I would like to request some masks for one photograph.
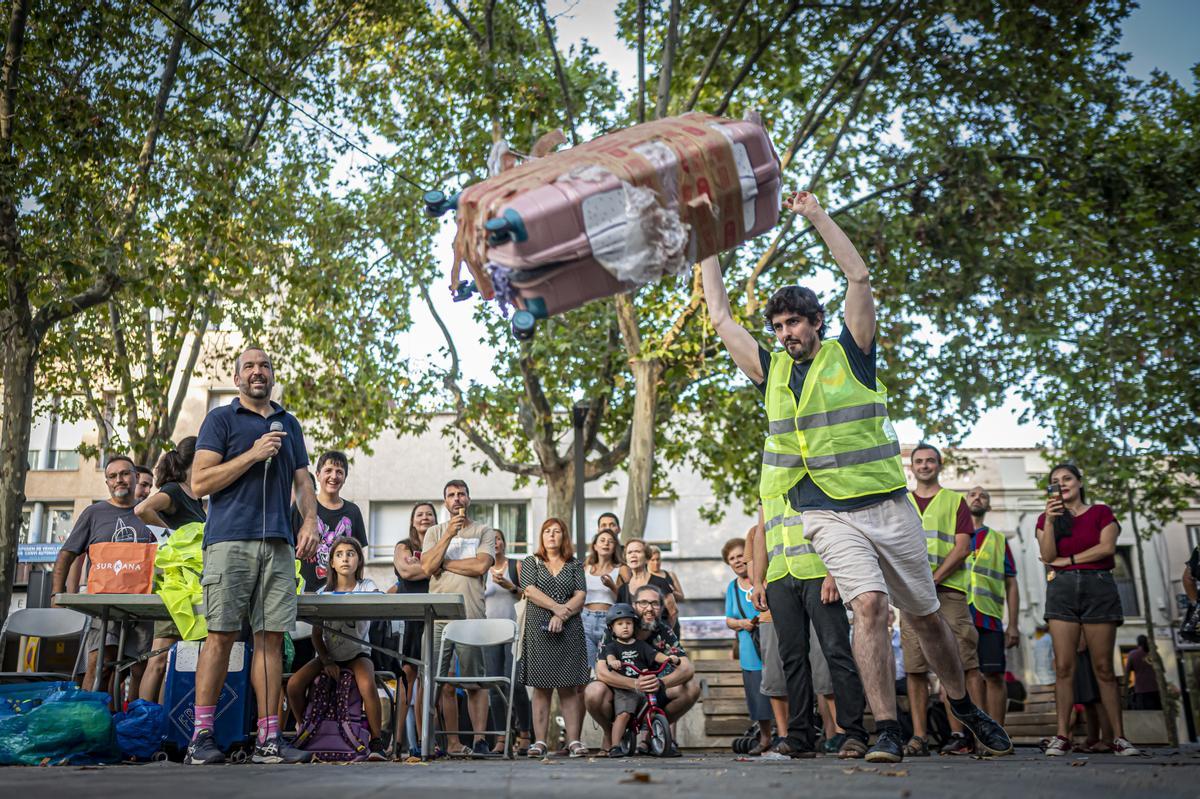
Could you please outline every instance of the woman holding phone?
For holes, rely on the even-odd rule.
[[[1111,508],[1102,504],[1088,504],[1081,473],[1072,463],[1057,464],[1050,472],[1050,483],[1045,511],[1037,520],[1037,535],[1041,560],[1048,566],[1045,615],[1055,651],[1057,733],[1046,747],[1047,756],[1060,756],[1071,751],[1070,727],[1076,663],[1076,650],[1081,634],[1089,650],[1103,708],[1114,732],[1113,753],[1124,756],[1141,754],[1123,735],[1121,702],[1113,665],[1113,652],[1117,627],[1123,623],[1124,614],[1112,571],[1119,527]]]
[[[624,563],[619,542],[614,531],[604,529],[594,535],[585,563],[585,582],[586,586],[585,603],[582,613],[587,651],[587,662],[590,669],[594,668],[607,627],[606,616],[608,609],[615,603],[621,579],[620,572]]]

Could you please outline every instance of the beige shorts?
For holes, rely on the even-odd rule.
[[[859,595],[873,591],[887,594],[891,604],[904,611],[921,617],[938,611],[939,602],[928,559],[925,533],[919,516],[908,497],[902,495],[857,511],[805,510],[802,515],[805,533],[836,583],[842,599],[847,605]]]
[[[978,646],[978,633],[971,615],[966,595],[962,592],[950,589],[938,593],[941,603],[941,614],[952,630],[958,645],[960,659],[964,671],[979,668]],[[917,674],[927,673],[930,669],[915,631],[901,619],[901,645],[906,673]]]
[[[208,630],[215,632],[236,632],[241,630],[243,621],[249,619],[253,632],[294,632],[297,607],[297,587],[295,550],[289,542],[278,538],[272,538],[265,541],[228,541],[210,543],[204,551],[204,567],[201,582]]]

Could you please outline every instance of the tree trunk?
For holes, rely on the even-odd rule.
[[[1163,716],[1169,743],[1172,747],[1178,746],[1177,725],[1177,701],[1169,692],[1169,687],[1155,637],[1155,628],[1144,561],[1142,539],[1138,529],[1137,515],[1132,501],[1134,497],[1130,492],[1130,516],[1137,557],[1138,575],[1144,603],[1144,616],[1149,647],[1148,659],[1153,669],[1161,699]]]
[[[19,323],[11,326],[0,347],[3,358],[2,372],[3,386],[3,426],[0,432],[0,618],[7,619],[15,577],[17,546],[25,497],[23,490],[28,466],[27,460],[31,431],[34,382],[38,345],[30,327]],[[11,309],[1,319],[11,323],[18,314]],[[3,656],[4,641],[0,638],[0,660]]]
[[[635,380],[635,390],[628,474],[628,483],[622,530],[622,538],[627,539],[644,537],[653,478],[655,441],[655,417],[660,369],[660,362],[656,359],[634,360],[631,365]]]
[[[571,529],[571,523],[574,517],[572,513],[574,498],[575,479],[573,461],[563,469],[554,471],[546,471],[543,476],[547,489],[547,518],[557,518],[567,523],[568,529]],[[536,532],[531,530],[530,552],[536,548],[536,541],[531,540],[536,536]],[[574,535],[572,530],[571,540],[574,541]]]

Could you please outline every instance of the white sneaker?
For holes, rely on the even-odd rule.
[[[1061,756],[1070,752],[1072,747],[1070,740],[1064,737],[1056,735],[1050,739],[1044,752],[1045,756],[1054,757]]]
[[[1113,754],[1120,756],[1135,756],[1142,755],[1140,751],[1126,739],[1122,737],[1117,737],[1112,744]]]

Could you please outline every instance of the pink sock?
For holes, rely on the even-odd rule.
[[[212,705],[200,706],[202,705],[194,705],[194,722],[193,741],[203,729],[210,731],[213,729],[216,706]]]
[[[257,721],[257,741],[260,745],[270,738],[268,718],[260,717]]]
[[[268,738],[278,737],[280,733],[279,719],[278,715],[271,715],[267,717],[267,732]]]

